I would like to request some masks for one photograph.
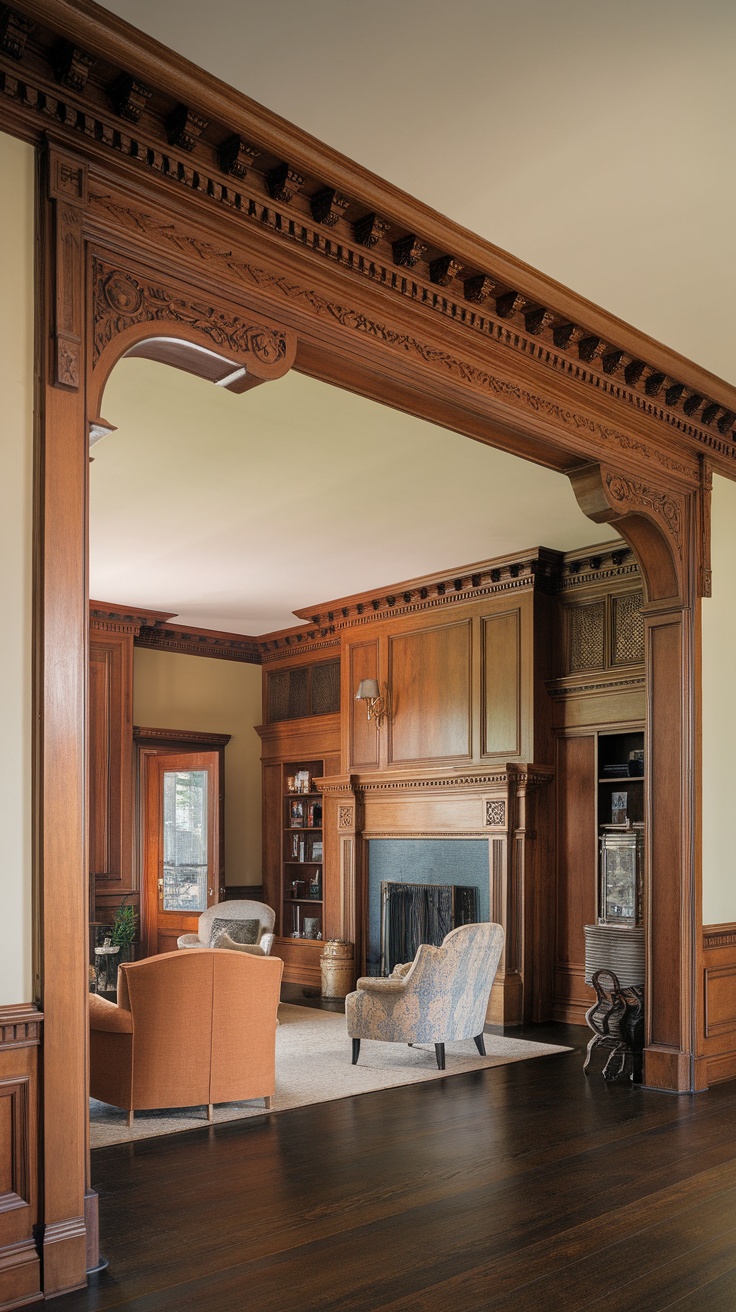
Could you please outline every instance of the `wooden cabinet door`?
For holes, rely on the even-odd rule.
[[[219,753],[215,751],[150,754],[145,759],[143,826],[144,891],[143,940],[146,956],[173,950],[181,933],[196,932],[199,915],[219,898]]]

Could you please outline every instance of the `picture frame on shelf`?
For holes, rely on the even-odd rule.
[[[289,823],[291,828],[300,828],[304,827],[304,819],[305,813],[303,800],[290,800],[289,805]]]
[[[322,839],[313,839],[311,846],[310,857],[312,861],[322,862],[323,858],[323,843]]]
[[[307,803],[306,816],[306,823],[308,828],[321,828],[322,818],[322,805],[320,800],[314,800]]]

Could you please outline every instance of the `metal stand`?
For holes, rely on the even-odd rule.
[[[605,1080],[612,1082],[628,1076],[634,1082],[641,1084],[644,1031],[644,1007],[643,988],[636,986],[622,988],[614,971],[602,969],[593,973],[592,980],[597,1000],[587,1012],[585,1020],[594,1033],[588,1044],[583,1070],[587,1074],[593,1051],[599,1047],[609,1052],[602,1074]]]

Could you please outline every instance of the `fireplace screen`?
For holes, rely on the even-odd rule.
[[[388,976],[397,964],[412,961],[420,944],[425,943],[439,946],[450,931],[460,925],[477,922],[477,888],[470,886],[414,884],[385,881],[381,883],[381,973]]]

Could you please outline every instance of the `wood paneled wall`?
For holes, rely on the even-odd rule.
[[[543,734],[535,733],[535,626],[540,608],[548,599],[535,592],[533,578],[524,590],[415,614],[399,615],[373,623],[369,640],[363,630],[342,632],[343,771],[381,769],[434,768],[496,762],[542,760],[548,747]],[[391,719],[379,729],[367,721],[365,704],[354,700],[359,681],[371,677],[390,687]]]
[[[40,1261],[33,1230],[38,1220],[38,1055],[43,1016],[34,1006],[18,1005],[0,1009],[0,1307],[11,1308],[42,1299]]]
[[[730,923],[703,927],[702,939],[702,1014],[699,1019],[706,1072],[704,1081],[701,1073],[698,1083],[707,1085],[736,1077],[736,924]]]

